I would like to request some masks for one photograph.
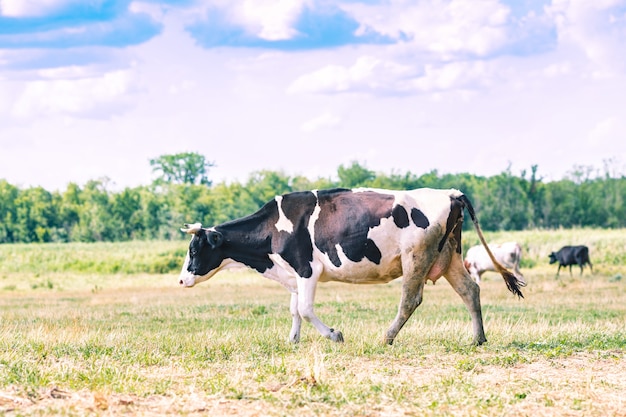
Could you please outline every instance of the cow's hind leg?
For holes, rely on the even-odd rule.
[[[385,335],[385,343],[391,345],[399,332],[416,309],[421,304],[423,297],[423,291],[428,271],[433,263],[432,254],[429,258],[428,253],[415,250],[402,258],[402,267],[403,271],[401,300],[399,305],[397,314]]]
[[[385,343],[391,345],[399,332],[418,306],[421,304],[423,297],[423,290],[425,281],[424,277],[420,277],[404,276],[403,278],[401,299],[396,317],[387,331],[385,337]]]
[[[463,266],[460,254],[455,253],[452,258],[448,271],[444,275],[447,280],[456,292],[460,295],[470,314],[472,320],[474,339],[474,345],[480,345],[487,341],[484,332],[480,298],[480,286],[474,282]]]

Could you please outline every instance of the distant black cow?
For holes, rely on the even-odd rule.
[[[559,266],[557,272],[557,277],[562,266],[569,266],[571,276],[572,273],[572,265],[577,265],[581,267],[581,276],[583,272],[583,266],[588,263],[591,271],[593,273],[592,264],[589,257],[589,251],[587,246],[582,245],[578,246],[564,246],[557,252],[552,252],[549,256],[551,264],[559,262]]]

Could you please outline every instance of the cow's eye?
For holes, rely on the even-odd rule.
[[[190,249],[190,254],[193,258],[194,257],[197,255],[197,250],[193,249],[191,251]]]

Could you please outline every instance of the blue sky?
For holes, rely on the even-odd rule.
[[[148,160],[163,154],[191,151],[200,152],[217,165],[208,173],[214,181],[245,181],[251,173],[265,169],[282,171],[288,175],[334,177],[338,166],[356,161],[382,173],[467,172],[490,176],[510,168],[515,175],[537,164],[545,180],[558,180],[580,166],[626,175],[626,0],[418,0],[361,1],[271,0],[158,1],[100,0],[0,0],[0,177],[16,185],[64,189],[68,183],[108,177],[117,188],[150,183],[153,177]]]

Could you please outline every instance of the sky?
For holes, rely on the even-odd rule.
[[[148,185],[156,176],[148,160],[167,154],[198,152],[215,165],[207,173],[213,182],[243,182],[260,170],[282,171],[285,175],[336,179],[337,167],[355,162],[382,174],[467,173],[490,176],[509,170],[516,176],[536,165],[538,175],[546,181],[559,180],[583,166],[601,173],[626,174],[626,0],[160,0],[0,0],[0,178],[20,187],[41,186],[49,190],[64,190],[68,184],[106,178],[116,188]]]

